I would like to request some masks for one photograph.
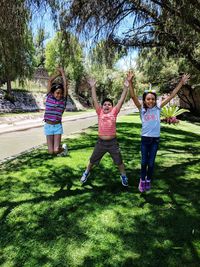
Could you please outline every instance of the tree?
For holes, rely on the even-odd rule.
[[[1,1],[0,16],[0,37],[1,35],[0,44],[0,80],[5,83],[7,83],[7,92],[8,96],[11,96],[11,82],[17,78],[21,80],[32,73],[33,63],[33,54],[34,50],[33,46],[32,35],[28,27],[27,23],[29,19],[29,13],[25,4],[24,1],[16,1],[12,0],[8,1],[4,0]]]
[[[181,89],[178,94],[179,98],[188,106],[190,110],[193,114],[199,114],[197,99],[196,100],[195,95],[200,89],[199,81],[200,82],[198,70],[191,64],[190,65],[186,58],[173,58],[169,56],[166,49],[162,56],[157,54],[156,49],[143,49],[139,55],[137,61],[137,68],[140,73],[142,73],[142,81],[140,78],[140,83],[146,84],[151,83],[153,87],[162,93],[169,93],[174,89],[183,73],[184,72],[191,73],[191,81],[183,87],[184,90]]]
[[[90,37],[92,30],[97,33],[95,35],[101,37],[106,36],[113,40],[114,45],[122,45],[128,47],[136,47],[140,48],[149,47],[157,47],[162,54],[162,48],[166,48],[171,55],[179,54],[179,56],[186,56],[193,66],[199,70],[200,70],[199,55],[197,52],[200,41],[200,6],[199,1],[191,0],[148,0],[150,1],[142,0],[114,0],[110,1],[104,0],[85,1],[79,0],[72,0],[67,13],[63,16],[63,20],[67,26],[73,28],[75,27],[77,31],[87,33]],[[122,24],[126,24],[127,30],[120,36],[118,30]]]
[[[44,42],[48,37],[48,36],[45,32],[44,28],[42,27],[40,27],[37,32],[34,42],[35,46],[36,66],[39,67],[44,67],[45,63],[45,46]]]
[[[46,60],[45,65],[46,69],[51,73],[53,73],[58,66],[60,66],[64,67],[67,73],[69,79],[77,82],[78,83],[83,75],[84,75],[83,58],[83,53],[82,48],[76,37],[71,34],[67,32],[57,32],[57,33],[54,38],[47,43],[45,53]]]
[[[90,55],[92,63],[93,64],[100,66],[103,64],[105,64],[107,68],[113,68],[116,63],[119,59],[127,54],[127,50],[123,47],[121,46],[117,46],[117,47],[113,45],[112,40],[108,39],[102,40],[97,43],[96,44],[91,50],[90,53]]]
[[[118,99],[122,89],[123,83],[124,73],[119,71],[115,69],[115,65],[120,58],[124,56],[127,52],[124,48],[120,47],[113,46],[109,40],[102,40],[95,45],[89,52],[87,56],[86,62],[87,62],[86,66],[86,71],[89,76],[93,76],[97,82],[97,94],[100,100],[103,100],[106,96],[114,99]]]

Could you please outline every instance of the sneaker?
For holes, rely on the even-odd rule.
[[[121,181],[123,186],[128,186],[128,179],[126,175],[121,175],[120,178],[121,176]]]
[[[146,189],[145,184],[147,182],[143,181],[142,180],[141,178],[139,184],[138,188],[140,192],[145,192]]]
[[[64,156],[66,156],[68,152],[67,144],[63,144],[62,147],[64,149],[63,152]]]
[[[147,190],[148,192],[151,188],[151,180],[146,180],[145,185],[146,192]]]
[[[82,176],[80,180],[82,182],[80,183],[85,183],[86,182],[88,177],[89,177],[90,173],[85,171]]]
[[[63,151],[61,153],[57,154],[58,158],[60,156],[63,157],[61,156],[66,156],[68,152],[67,145],[65,144],[62,145]]]

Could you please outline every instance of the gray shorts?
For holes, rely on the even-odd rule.
[[[95,164],[97,165],[100,161],[104,155],[104,154],[108,152],[111,156],[113,160],[116,165],[120,165],[123,163],[121,154],[119,146],[116,138],[115,138],[111,140],[103,140],[99,138],[98,139],[93,152],[90,158],[90,163]]]

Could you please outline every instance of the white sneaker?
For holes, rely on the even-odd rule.
[[[90,173],[85,171],[82,176],[80,180],[82,182],[80,183],[85,183],[86,182],[88,177],[89,177]]]
[[[64,149],[61,153],[57,154],[58,158],[60,156],[65,156],[69,153],[68,152],[67,144],[63,144],[62,147]]]
[[[68,151],[67,144],[64,143],[62,146],[62,148],[64,149],[63,153],[65,157],[68,153]]]

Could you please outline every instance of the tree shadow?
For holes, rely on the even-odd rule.
[[[127,121],[118,123],[118,139],[129,179],[129,188],[122,187],[118,171],[108,154],[103,158],[99,166],[93,169],[87,183],[82,186],[79,179],[87,163],[88,150],[92,151],[97,138],[94,132],[83,134],[80,138],[76,138],[69,141],[69,156],[65,158],[50,157],[43,148],[24,155],[3,165],[2,172],[0,202],[0,243],[2,250],[0,257],[0,264],[7,265],[11,254],[13,266],[137,266],[168,267],[181,266],[199,266],[198,244],[199,240],[199,216],[200,212],[199,199],[200,188],[199,171],[199,158],[197,153],[199,136],[192,134],[188,138],[188,133],[174,129],[167,129],[163,134],[164,142],[161,142],[156,164],[155,175],[151,191],[144,194],[139,193],[137,187],[140,168],[140,124]],[[173,156],[173,151],[178,155],[170,166]]]

